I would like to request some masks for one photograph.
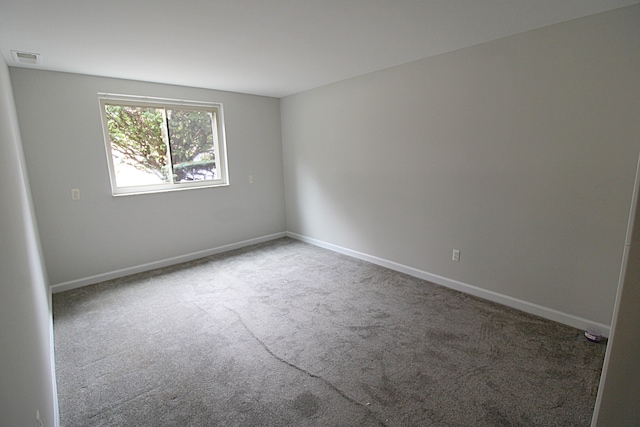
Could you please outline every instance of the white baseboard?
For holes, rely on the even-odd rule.
[[[610,332],[610,326],[599,323],[553,309],[488,290],[411,267],[388,260],[342,247],[292,232],[281,232],[201,251],[153,262],[52,285],[50,287],[52,293],[57,293],[130,275],[182,263],[276,239],[287,236],[313,245],[369,262],[456,290],[513,308],[550,320],[554,321],[583,330],[594,328],[600,331],[604,337],[608,337]]]
[[[515,298],[431,273],[381,258],[352,250],[291,232],[286,232],[287,236],[313,245],[356,258],[400,272],[484,299],[504,305],[527,313],[583,330],[594,328],[600,331],[603,336],[608,337],[610,332],[610,326],[599,323],[550,308]]]
[[[284,237],[286,236],[286,232],[281,232],[218,247],[157,261],[92,276],[52,285],[50,287],[52,293],[57,293],[93,284],[155,269],[169,266],[225,252]]]

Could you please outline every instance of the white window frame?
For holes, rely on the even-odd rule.
[[[102,93],[98,93],[107,159],[113,196],[153,193],[185,190],[199,188],[229,186],[228,168],[226,150],[226,142],[224,122],[223,105],[219,103],[181,100],[165,98],[147,97],[129,95]],[[213,112],[215,126],[214,133],[214,149],[217,168],[219,172],[219,178],[212,180],[195,181],[184,183],[168,183],[121,187],[117,186],[115,167],[111,144],[111,139],[108,126],[105,105],[122,105],[163,108],[179,107],[183,109],[193,109],[199,111]]]

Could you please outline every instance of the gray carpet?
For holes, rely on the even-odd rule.
[[[606,345],[587,342],[581,331],[516,311],[355,259],[285,238],[221,255],[54,295],[54,329],[58,387],[62,426],[589,426]]]

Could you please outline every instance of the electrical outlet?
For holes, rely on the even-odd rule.
[[[248,182],[249,184],[253,184],[254,183],[254,179],[253,175],[249,175],[248,178]]]
[[[43,427],[43,424],[41,419],[40,416],[39,410],[36,410],[36,416],[37,426],[39,427]]]
[[[78,189],[72,189],[71,192],[72,200],[80,200],[80,190]]]
[[[452,255],[452,261],[459,262],[460,262],[460,250],[454,249],[453,248]]]

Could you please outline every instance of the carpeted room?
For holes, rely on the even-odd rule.
[[[281,389],[276,407],[292,410],[287,416],[265,406],[263,415],[281,423],[321,423],[330,408],[353,407],[360,420],[396,425],[413,419],[455,424],[453,412],[428,407],[424,386],[430,383],[422,370],[401,368],[410,353],[396,353],[395,340],[404,338],[441,369],[444,362],[434,354],[464,348],[454,356],[499,354],[507,364],[511,340],[548,349],[551,359],[556,349],[595,351],[578,366],[602,365],[605,345],[587,342],[581,332],[592,325],[609,336],[605,393],[578,392],[589,407],[576,424],[587,425],[594,409],[600,410],[599,426],[612,419],[634,420],[638,415],[632,397],[637,374],[628,364],[634,357],[634,321],[635,284],[623,287],[625,250],[634,247],[627,233],[637,163],[638,61],[638,6],[615,8],[609,11],[595,11],[558,20],[555,24],[493,39],[370,73],[357,73],[300,90],[250,87],[271,74],[263,67],[237,68],[246,87],[229,77],[227,86],[196,84],[198,75],[173,71],[173,63],[161,68],[186,80],[152,82],[144,61],[137,63],[138,75],[114,75],[50,68],[55,55],[41,66],[19,66],[10,61],[15,35],[26,36],[0,20],[2,51],[9,66],[3,68],[3,176],[10,184],[2,195],[2,218],[4,247],[2,268],[9,282],[2,288],[3,378],[3,424],[21,425],[39,416],[45,425],[56,425],[56,396],[60,396],[63,421],[67,415],[60,373],[58,395],[51,366],[53,340],[63,337],[61,319],[50,336],[50,315],[73,312],[65,297],[109,294],[116,291],[135,292],[142,280],[165,282],[180,264],[205,257],[210,265],[246,257],[243,247],[293,247],[306,254],[321,246],[343,254],[319,251],[324,261],[340,263],[346,254],[380,266],[353,261],[361,270],[336,278],[302,277],[334,291],[318,304],[341,306],[340,291],[362,293],[385,282],[384,291],[347,308],[363,318],[333,319],[321,310],[305,318],[306,295],[290,295],[300,329],[332,343],[328,330],[349,338],[353,353],[307,345],[299,361],[288,352],[300,347],[282,345],[252,312],[258,306],[268,320],[279,314],[261,306],[190,305],[182,315],[159,303],[176,318],[211,334],[213,324],[187,322],[217,318],[256,355],[282,375],[299,375],[312,390]],[[113,196],[99,111],[98,92],[219,103],[223,104],[229,172],[228,186],[129,196]],[[489,325],[431,307],[453,328],[438,341],[428,334],[433,317],[415,315],[409,295],[422,301],[441,293],[516,317]],[[507,424],[523,414],[510,406],[517,397],[497,397],[506,382],[483,376],[487,400],[464,414]],[[354,367],[372,370],[372,376],[357,386],[339,373],[364,357],[366,342],[394,349],[377,354],[385,363]],[[475,360],[466,363],[479,369],[442,381],[438,399],[473,388],[483,367]],[[408,13],[419,3],[407,2],[407,9],[373,10],[368,23],[384,18],[417,24],[406,29],[420,32],[422,15]],[[106,398],[143,397],[157,403],[184,402],[178,393],[157,401],[135,389],[106,392]],[[215,411],[256,416],[263,400],[241,400],[241,406]],[[260,284],[233,281],[229,291],[264,297]],[[255,28],[270,28],[260,16],[268,16],[286,27],[273,11],[256,4]],[[411,399],[391,399],[394,387],[404,391],[415,378],[423,378]],[[531,400],[556,411],[579,405],[570,399],[543,402]],[[167,320],[160,309],[148,307],[147,326]],[[377,319],[365,304],[383,311],[385,297],[395,316]],[[193,347],[193,355],[208,361],[199,341],[176,345],[181,349]],[[150,330],[146,351],[156,351],[164,341]],[[359,9],[352,3],[328,16],[350,16]],[[215,273],[209,272],[210,294],[222,295]],[[421,327],[411,334],[392,318],[412,321]],[[520,334],[519,324],[532,324],[539,334]],[[477,332],[489,348],[472,350]],[[341,43],[335,55],[346,59],[350,44]],[[282,16],[299,17],[310,10],[293,8]],[[300,46],[315,36],[300,30]],[[45,9],[53,19],[66,20],[61,12]],[[92,386],[84,397],[94,399],[101,391]],[[547,370],[571,378],[564,366]],[[193,296],[199,279],[183,287]],[[279,384],[263,381],[265,395]],[[313,320],[330,329],[305,328]],[[300,83],[299,75],[282,74],[282,78]],[[461,250],[459,262],[451,260],[453,249]],[[167,276],[147,271],[168,267]],[[268,45],[272,33],[265,30],[263,42]],[[286,235],[307,243],[279,240]],[[79,189],[79,200],[72,199],[71,189]],[[337,21],[336,31],[350,32]],[[397,368],[383,375],[381,366]],[[425,344],[442,345],[436,352]],[[278,284],[286,286],[287,271]],[[124,298],[135,309],[145,309]],[[381,274],[388,282],[373,280]]]
[[[486,426],[513,425],[589,425],[606,345],[587,341],[581,331],[457,292],[398,272],[288,238],[284,238],[186,263],[54,295],[54,327],[62,425],[70,426],[155,425],[332,425],[463,425]]]

